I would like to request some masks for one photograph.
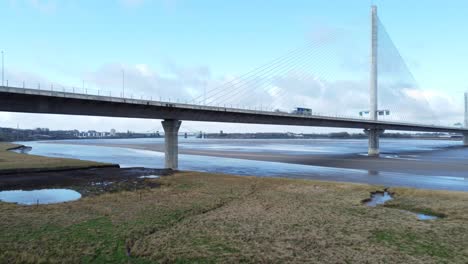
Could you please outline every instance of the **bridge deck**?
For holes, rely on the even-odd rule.
[[[304,126],[358,128],[366,129],[375,128],[389,130],[432,132],[468,133],[468,129],[451,127],[394,122],[324,116],[315,115],[309,116],[301,116],[287,113],[209,106],[149,100],[132,99],[116,97],[81,94],[66,92],[0,86],[0,111],[11,112],[77,115],[136,118],[159,119],[173,119],[193,121],[223,122],[238,123]]]

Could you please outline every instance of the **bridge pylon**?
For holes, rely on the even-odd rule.
[[[377,6],[373,5],[371,8],[371,39],[370,74],[370,87],[369,91],[370,107],[370,119],[377,122],[378,118],[377,112],[378,110],[378,25]],[[374,128],[365,129],[365,133],[367,134],[369,139],[368,148],[368,156],[379,156],[380,152],[379,147],[379,140],[380,136],[383,132],[383,130]]]

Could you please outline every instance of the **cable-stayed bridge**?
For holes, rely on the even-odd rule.
[[[277,76],[294,73],[294,80],[300,82],[311,78],[319,85],[315,88],[323,90],[323,80],[316,78],[321,69],[312,67],[318,64],[328,65],[331,61],[321,60],[312,65],[308,62],[317,58],[328,58],[322,54],[317,54],[316,43],[309,43],[304,47],[297,49],[229,82],[204,92],[186,103],[173,102],[148,98],[129,98],[122,95],[118,97],[106,93],[90,94],[86,91],[58,89],[51,90],[35,89],[5,85],[0,86],[0,111],[34,113],[158,119],[163,119],[165,142],[166,167],[174,169],[178,168],[178,132],[182,121],[198,121],[261,124],[364,129],[369,138],[369,155],[379,155],[379,135],[387,130],[461,133],[464,137],[464,144],[468,146],[468,128],[461,128],[440,125],[437,115],[431,110],[428,101],[421,97],[415,80],[384,28],[377,15],[377,8],[372,6],[371,25],[370,79],[364,87],[368,87],[368,98],[365,98],[364,111],[370,113],[368,117],[356,115],[346,117],[342,116],[312,113],[308,114],[301,114],[278,110],[283,101],[288,101],[288,90],[279,88]],[[401,111],[404,116],[415,110],[422,122],[409,118],[400,118],[395,120],[377,119],[384,111],[378,107],[380,101],[385,108],[395,112]],[[252,106],[248,109],[236,107],[236,102],[261,96],[262,94],[272,95],[273,100],[263,101],[261,105]],[[395,102],[388,103],[385,99],[393,96],[399,99],[400,104],[395,106]],[[381,96],[384,100],[378,100],[382,87],[391,87]],[[396,81],[392,76],[396,71],[400,77]]]

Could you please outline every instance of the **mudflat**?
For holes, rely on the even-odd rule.
[[[110,192],[126,190],[134,190],[151,187],[156,187],[155,184],[140,177],[150,175],[157,176],[170,175],[173,171],[162,169],[132,168],[119,168],[120,165],[72,159],[44,157],[40,156],[15,153],[10,150],[21,149],[24,146],[8,143],[0,143],[0,191],[15,190],[29,190],[59,188],[69,188],[78,191],[84,196],[99,194],[106,192]]]
[[[305,154],[297,155],[276,153],[245,151],[228,151],[179,148],[179,153],[193,155],[209,156],[253,160],[279,162],[295,164],[318,166],[338,168],[355,169],[373,171],[382,171],[403,173],[425,175],[433,175],[437,176],[444,175],[464,174],[468,169],[468,162],[457,160],[452,160],[442,159],[438,160],[432,159],[425,159],[425,152],[407,152],[404,156],[420,155],[419,159],[409,158],[401,158],[393,159],[381,157],[369,157],[356,154],[346,154],[342,155],[336,154]],[[164,147],[163,143],[153,143],[125,144],[113,143],[91,142],[78,142],[80,141],[69,142],[51,141],[47,143],[56,144],[89,145],[99,146],[116,147],[147,150],[160,152],[164,152]],[[431,153],[441,151],[463,149],[463,147],[452,147],[447,149],[435,150]]]
[[[150,187],[157,187],[150,181],[146,181],[144,176],[164,176],[171,175],[174,171],[162,169],[132,168],[105,167],[107,168],[74,169],[70,170],[53,170],[41,172],[32,172],[0,174],[0,190],[28,190],[58,188],[67,188],[75,190],[79,192],[84,196],[99,194],[106,192],[112,192],[126,190],[135,190]]]

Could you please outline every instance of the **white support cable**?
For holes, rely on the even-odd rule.
[[[282,56],[279,57],[265,64],[246,73],[240,76],[239,77],[221,85],[220,86],[210,90],[205,94],[199,96],[193,99],[193,101],[199,100],[210,93],[226,88],[228,86],[232,86],[237,80],[251,76],[255,73],[257,72],[261,72],[286,59],[290,58],[289,55],[294,54],[298,52],[303,52],[304,49],[307,49],[310,44],[309,42],[308,44],[303,47],[298,48],[291,51]]]
[[[246,87],[247,84],[258,81],[260,79],[267,78],[264,76],[270,76],[268,75],[274,74],[274,72],[281,70],[281,67],[284,67],[284,64],[279,64],[272,68],[269,68],[268,71],[267,71],[260,75],[255,76],[251,76],[245,79],[241,79],[237,78],[238,82],[225,88],[231,87],[235,88],[229,91],[223,90],[218,91],[216,94],[212,95],[210,97],[206,98],[211,102],[218,100],[218,98],[229,96],[228,92],[232,92],[240,89],[244,87]],[[296,56],[291,57],[286,60],[287,65],[289,65],[291,61],[295,60],[297,58],[302,58],[304,54],[305,53],[301,53],[299,54],[294,55]],[[306,54],[312,52],[309,50],[305,50]]]
[[[316,45],[317,47],[317,42],[310,42],[311,44],[313,43],[315,47]],[[247,80],[242,80],[237,83],[237,84],[242,83],[240,82],[245,81]],[[251,76],[248,78],[257,77],[255,76]],[[225,94],[221,94],[226,96],[228,95]],[[241,86],[245,86],[245,82],[244,84]],[[226,91],[222,91],[220,92],[224,92]],[[323,46],[323,43],[319,43],[322,44]],[[311,47],[313,46],[311,45],[310,45]],[[239,87],[236,88],[239,89]],[[266,74],[261,74],[264,75]]]
[[[319,71],[315,71],[312,76],[310,73],[309,75],[306,71],[300,78],[300,80],[307,80],[313,77],[319,79],[321,83],[322,82],[328,82],[328,77],[332,76],[331,75],[329,71],[322,67]],[[283,99],[287,96],[286,89],[281,89],[280,93],[280,97],[275,100],[275,102],[276,102]],[[318,61],[318,64],[324,63],[324,60],[327,60],[328,56],[323,56],[321,61]],[[329,49],[328,50],[327,55],[334,53],[334,51]],[[338,58],[334,58],[333,63],[336,59]],[[330,62],[329,60],[326,62]],[[309,69],[310,67],[306,68]]]
[[[229,96],[228,100],[232,101],[238,99],[238,100],[242,100],[243,96],[247,94],[252,92],[252,90],[253,90],[266,87],[271,86],[273,80],[271,79],[278,77],[278,75],[277,75],[266,78],[262,80],[265,80],[262,82],[257,86],[252,89],[248,89],[241,90]],[[291,66],[299,66],[297,65],[302,66],[298,68],[301,68],[309,63],[309,61],[305,59],[309,57],[303,57],[301,62]],[[297,70],[297,68],[289,67],[280,74],[288,74],[293,71]],[[274,87],[269,87],[271,88],[264,89],[263,92],[267,93]]]
[[[322,81],[327,80],[326,76],[324,79],[322,76],[326,75],[327,77],[331,75],[329,74],[322,74],[325,72],[323,66],[319,71],[315,71],[311,76],[310,73],[307,77],[307,73],[303,74],[308,78],[304,79],[306,80],[313,77],[320,79]],[[287,94],[285,93],[288,92],[284,89],[283,89],[280,91],[281,95],[279,99],[283,99]],[[320,64],[324,62],[328,57],[327,56],[323,56],[321,61],[318,61],[319,63]],[[327,51],[326,55],[329,55],[335,52],[329,49],[328,48],[328,53]],[[307,69],[311,69],[310,65],[309,66]]]
[[[273,75],[272,73],[273,76],[268,79],[265,78],[264,82],[262,82],[260,86],[254,87],[255,88],[263,87],[266,85],[271,84],[271,78],[274,77],[278,77],[278,74]],[[229,94],[231,100],[232,100],[234,96],[239,96],[236,94],[246,93],[245,89],[244,91],[238,91],[235,95]],[[294,67],[290,67],[285,70],[281,71],[284,73],[284,72],[288,73],[294,70]],[[308,56],[312,55],[312,52],[310,52],[307,57],[302,58],[304,59],[308,59],[309,58]],[[317,52],[317,49],[316,49],[312,51],[315,53]],[[293,64],[292,66],[294,66]],[[296,65],[297,67],[297,64]],[[250,90],[249,91],[250,93]]]
[[[379,38],[385,40],[380,42],[389,44],[391,56],[396,58],[399,67],[407,77],[414,85],[414,90],[423,91],[419,86],[414,76],[408,67],[405,61],[386,30],[384,24],[378,18],[378,24],[380,29],[379,32],[383,35]],[[424,93],[422,93],[422,97],[427,107],[428,107],[429,113],[432,117],[433,121],[440,124],[440,120],[435,113],[432,108]],[[388,42],[383,42],[386,40]]]

